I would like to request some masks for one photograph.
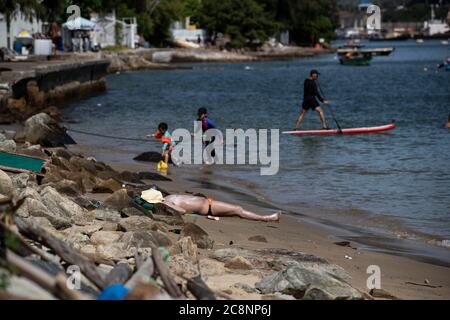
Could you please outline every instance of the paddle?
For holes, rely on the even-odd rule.
[[[334,113],[331,104],[327,104],[328,107],[330,111],[332,118],[336,124],[338,128],[338,133],[343,134],[342,129],[339,123],[334,115]],[[322,96],[325,100],[328,100],[324,94],[322,89],[318,81],[316,80],[318,87]]]

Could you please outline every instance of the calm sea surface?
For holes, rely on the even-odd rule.
[[[385,134],[350,136],[306,137],[280,136],[280,172],[275,176],[260,177],[259,167],[237,166],[218,166],[206,173],[199,167],[181,167],[176,172],[228,187],[242,188],[275,206],[285,210],[364,229],[429,241],[450,239],[450,130],[442,128],[450,112],[450,72],[437,71],[436,66],[450,55],[449,47],[435,40],[419,44],[412,41],[390,43],[366,43],[370,46],[395,46],[396,50],[390,57],[375,57],[370,67],[341,66],[333,55],[288,61],[221,64],[194,64],[190,70],[130,72],[108,76],[108,92],[73,104],[66,109],[67,115],[81,122],[69,126],[75,129],[109,135],[138,138],[154,131],[159,121],[167,121],[171,128],[187,128],[192,130],[197,108],[203,105],[210,110],[210,116],[220,128],[278,128],[291,131],[298,115],[303,91],[302,85],[311,68],[316,68],[321,72],[320,83],[328,99],[333,103],[335,114],[343,127],[378,126],[397,120],[398,130]],[[157,142],[117,141],[73,133],[77,142],[95,147],[110,148],[121,152],[100,156],[102,160],[132,162],[135,155],[141,152],[160,149]],[[321,128],[317,114],[310,113],[304,123],[303,129]],[[331,125],[330,111],[325,108]]]

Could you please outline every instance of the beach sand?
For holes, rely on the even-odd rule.
[[[379,266],[381,270],[381,288],[401,299],[450,299],[450,268],[419,261],[399,255],[368,251],[362,248],[355,243],[351,243],[351,247],[342,247],[334,243],[342,240],[340,231],[334,228],[330,228],[307,221],[301,217],[285,214],[279,223],[268,223],[249,221],[238,218],[220,218],[220,221],[212,221],[204,217],[184,216],[185,222],[194,222],[204,229],[215,242],[214,249],[229,248],[257,249],[272,248],[279,248],[316,255],[342,267],[349,273],[352,278],[350,282],[354,287],[368,293],[367,282],[368,277],[367,268],[372,265]],[[194,187],[191,181],[186,181],[171,173],[170,177],[174,181],[160,182],[152,182],[171,193],[196,192],[201,192],[218,200],[233,202],[253,211],[268,213],[267,208],[263,210],[254,203],[236,200],[229,193],[218,190],[205,189]],[[234,297],[239,297],[239,293],[229,289],[234,283],[239,282],[254,284],[258,279],[253,272],[246,275],[239,274],[210,277],[206,283],[214,289],[232,293]],[[110,163],[115,170],[143,171],[156,166],[152,164],[136,164]],[[267,239],[267,243],[249,241],[249,238],[257,235],[263,236]],[[205,258],[211,251],[200,250],[200,254]],[[253,298],[252,294],[244,294],[243,298],[249,299]],[[82,147],[78,146],[73,149],[83,151]],[[102,195],[96,195],[97,199],[102,200]],[[351,260],[345,257],[350,256]]]

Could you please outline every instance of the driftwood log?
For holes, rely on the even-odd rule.
[[[201,275],[199,275],[195,277],[187,280],[187,287],[188,289],[197,299],[202,300],[216,300],[216,297],[214,293],[206,284],[201,277]]]
[[[170,272],[164,263],[161,252],[154,246],[152,246],[152,256],[155,268],[157,270],[166,290],[169,295],[175,298],[179,298],[183,296],[181,291]]]
[[[14,220],[21,233],[36,241],[41,243],[50,248],[67,263],[78,266],[83,274],[96,286],[100,289],[104,289],[108,284],[108,283],[101,273],[98,272],[96,265],[69,245],[61,240],[54,237],[49,234],[42,228],[36,224],[26,222],[21,218],[16,216]]]
[[[20,271],[21,275],[36,283],[43,288],[50,291],[57,297],[63,299],[84,300],[89,298],[76,290],[69,289],[67,285],[67,279],[64,273],[58,273],[55,277],[47,273],[38,267],[35,266],[31,263],[7,249],[6,256],[6,261]]]
[[[125,286],[129,289],[131,290],[135,288],[137,284],[148,281],[149,278],[153,275],[154,271],[154,266],[153,259],[149,257],[142,265],[134,274],[128,281]]]

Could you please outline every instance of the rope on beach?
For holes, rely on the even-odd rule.
[[[72,129],[69,128],[66,130],[71,131],[77,133],[93,136],[105,138],[110,139],[119,140],[134,141],[145,142],[149,142],[149,140],[138,138],[130,138],[114,136],[101,134],[83,131]]]

